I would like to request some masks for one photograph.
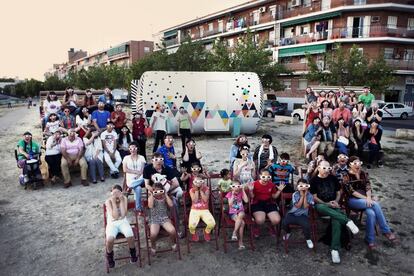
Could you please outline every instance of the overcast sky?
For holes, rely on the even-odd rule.
[[[248,1],[249,0],[166,0],[152,1],[130,0],[0,0],[0,38],[0,77],[36,78],[43,81],[43,75],[53,64],[67,61],[67,52],[69,48],[81,49],[93,53],[129,40],[152,40],[152,34],[180,23]]]

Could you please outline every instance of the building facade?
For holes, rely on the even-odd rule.
[[[188,34],[193,40],[200,41],[205,45],[206,49],[211,49],[214,42],[217,38],[225,39],[229,48],[237,44],[238,38],[249,29],[254,33],[254,41],[259,42],[264,42],[272,53],[273,61],[282,63],[289,69],[293,71],[293,75],[282,79],[285,86],[285,91],[278,91],[277,95],[284,97],[302,97],[306,87],[311,84],[305,78],[308,69],[308,65],[305,56],[308,52],[321,68],[325,68],[324,53],[334,50],[338,42],[345,49],[350,49],[355,43],[363,54],[370,58],[374,58],[380,55],[384,55],[386,61],[395,70],[396,82],[390,87],[391,93],[387,93],[384,100],[412,102],[414,95],[414,0],[408,0],[256,0],[205,16],[164,30],[154,36],[156,49],[163,43],[169,52],[175,52]]]
[[[78,71],[82,69],[88,70],[90,66],[108,65],[114,64],[120,66],[128,67],[133,63],[143,57],[147,54],[152,52],[154,48],[152,41],[128,41],[114,47],[89,55],[82,50],[76,51],[72,48],[68,51],[68,62],[60,64],[54,64],[52,68],[49,72],[45,73],[45,77],[56,75],[61,79],[65,78],[70,71]]]

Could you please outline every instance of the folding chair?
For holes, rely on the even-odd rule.
[[[150,227],[148,219],[149,211],[148,205],[148,201],[149,200],[146,199],[142,200],[142,204],[144,212],[145,215],[143,216],[144,220],[145,234],[146,244],[147,250],[148,264],[151,265],[151,260],[150,243],[149,245],[150,239]],[[177,247],[176,248],[176,252],[178,260],[182,260],[178,232],[174,208],[173,206],[171,209],[170,207],[170,216],[169,216],[175,228],[176,232],[175,238]],[[160,226],[160,231],[158,235],[158,238],[169,237],[169,234],[161,227]],[[173,249],[171,247],[163,249],[162,249],[155,251],[158,253],[163,253],[172,252],[174,253]]]
[[[187,191],[183,193],[184,211],[183,217],[184,215],[183,221],[185,232],[187,247],[187,253],[190,253],[190,243],[192,243],[188,227],[189,219],[189,215],[191,208],[192,207],[188,208],[186,203],[187,203],[188,198],[191,205],[191,199],[189,193],[189,191]],[[214,238],[212,239],[215,243],[215,247],[217,251],[218,249],[218,232],[219,232],[216,218],[215,213],[212,202],[212,194],[211,183],[208,178],[207,183],[207,185],[209,189],[209,210],[215,219],[216,220],[216,224],[212,231],[213,233],[214,231]],[[196,232],[198,232],[198,230],[204,229],[207,225],[202,221],[200,219],[200,221],[196,228]]]
[[[309,205],[309,220],[311,231],[311,239],[313,242],[314,246],[313,248],[315,252],[316,250],[316,245],[317,241],[316,234],[316,227],[315,214],[314,210],[311,205],[310,207]],[[287,212],[286,205],[286,199],[291,200],[292,200],[293,193],[282,193],[281,196],[281,215],[286,216]],[[289,243],[294,244],[301,244],[307,242],[303,239],[299,240],[285,239],[283,240],[285,252],[287,255],[288,251],[288,247]],[[298,225],[290,224],[289,227],[291,230],[298,229],[302,229],[302,227]]]
[[[135,221],[134,222],[130,222],[130,224],[132,228],[134,236],[134,240],[136,244],[135,248],[137,249],[137,255],[138,259],[137,266],[142,267],[141,252],[140,238],[139,229],[139,225],[137,213],[135,211],[135,203],[133,202],[128,202],[127,207],[127,211],[131,211],[133,212]],[[103,204],[104,226],[104,234],[105,258],[106,270],[108,274],[109,272],[109,264],[107,260],[106,255],[108,253],[106,247],[106,239],[107,213],[106,206],[107,205]],[[126,244],[127,240],[123,234],[119,233],[115,239],[114,244],[114,248],[116,246],[115,245]],[[130,259],[130,258],[129,254],[128,256],[121,256],[113,259],[116,260],[114,261],[126,259]]]
[[[225,230],[229,229],[233,230],[235,225],[235,221],[231,219],[228,213],[228,207],[226,210],[226,203],[224,202],[225,194],[226,193],[221,193],[220,196],[220,207],[221,205],[220,220],[219,229],[223,238],[223,244],[224,252],[227,253],[227,243],[236,243],[237,241],[228,240],[227,235],[227,231]],[[244,221],[249,230],[249,241],[251,249],[253,252],[255,250],[254,246],[253,237],[253,233],[252,229],[255,224],[253,219],[251,215],[248,211],[248,207],[246,205],[245,207],[245,214]],[[244,204],[247,205],[249,204]]]

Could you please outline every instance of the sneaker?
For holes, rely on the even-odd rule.
[[[81,180],[81,184],[84,186],[89,186],[89,184],[88,180]]]
[[[184,232],[179,230],[177,233],[178,237],[181,239],[183,239],[185,237],[185,233]]]
[[[114,256],[114,252],[112,251],[111,253],[107,253],[106,256],[109,268],[113,268],[115,265]]]
[[[383,163],[380,159],[380,161],[378,161],[378,168],[382,168],[383,167]]]
[[[66,183],[64,183],[64,188],[68,188],[73,185],[72,184],[71,182],[70,182]]]
[[[211,237],[210,233],[208,233],[204,231],[204,240],[208,242],[211,241]]]
[[[105,178],[103,177],[99,180],[102,182],[106,181],[105,180]]]
[[[231,239],[233,241],[237,241],[238,240],[237,235],[236,233],[233,233]]]
[[[198,237],[197,233],[195,233],[191,235],[191,240],[194,242],[198,242],[199,240],[199,235]]]
[[[136,255],[136,249],[134,248],[130,248],[130,257],[131,255],[130,260],[131,263],[136,263],[138,259]]]
[[[358,228],[352,220],[348,221],[346,225],[348,228],[352,233],[353,234],[355,235],[356,234],[360,231],[359,230]]]
[[[238,250],[244,250],[246,247],[242,244],[240,244],[238,248]]]
[[[375,249],[376,246],[375,243],[371,242],[373,243],[368,243],[368,249],[371,250]]]
[[[115,173],[112,173],[110,174],[113,179],[116,179]]]
[[[388,240],[393,242],[396,241],[397,238],[396,237],[394,233],[390,232],[383,235],[388,239]]]
[[[287,234],[283,235],[283,240],[288,240],[291,234],[292,233],[285,233]]]
[[[97,180],[93,180],[92,182],[93,184],[97,184]]]
[[[340,263],[340,259],[339,252],[336,250],[331,250],[331,254],[332,260],[333,263],[338,264]]]
[[[309,249],[312,249],[314,246],[313,242],[311,242],[313,241],[309,239],[307,240],[306,241],[307,245]]]
[[[174,253],[177,249],[177,244],[173,244],[171,247],[172,251],[174,251]]]
[[[119,178],[119,172],[115,172],[114,175],[115,180],[116,179]]]

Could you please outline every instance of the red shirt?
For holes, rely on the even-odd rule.
[[[111,122],[114,118],[115,119],[115,115],[118,114],[119,116],[115,121],[114,124],[115,128],[122,128],[124,124],[126,116],[124,112],[120,111],[121,112],[115,111],[111,113]]]
[[[144,135],[145,123],[145,119],[143,118],[135,119],[135,117],[132,121],[133,126],[132,133],[134,139],[138,139],[138,136],[143,135]]]
[[[265,185],[261,184],[259,180],[257,180],[253,182],[254,187],[253,190],[254,197],[253,200],[253,204],[257,203],[259,201],[268,201],[272,199],[272,194],[273,194],[277,192],[276,186],[270,181]]]
[[[203,201],[201,197],[201,195],[199,195],[198,201],[192,203],[191,209],[202,210],[207,210],[209,209],[208,204],[208,199],[207,201]],[[204,186],[202,186],[201,189],[204,193],[208,192],[208,187]],[[195,193],[199,192],[194,188],[191,188],[190,192]]]

